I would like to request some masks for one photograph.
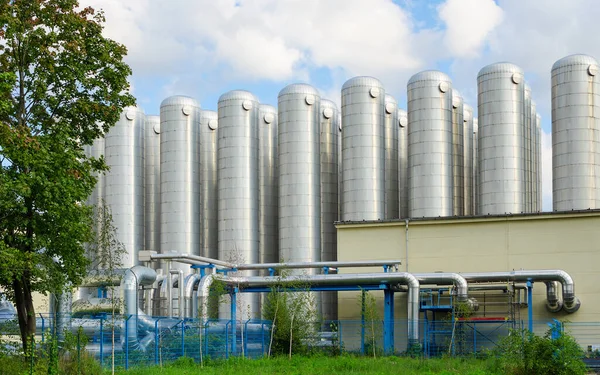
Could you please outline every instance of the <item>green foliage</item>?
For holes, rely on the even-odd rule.
[[[495,368],[505,373],[519,375],[577,375],[586,373],[586,367],[582,359],[584,354],[582,349],[572,336],[564,332],[556,339],[551,339],[551,329],[542,337],[536,335],[526,330],[511,330],[510,334],[501,340],[494,352],[496,356]]]
[[[362,290],[360,302],[362,313],[364,317],[363,326],[365,333],[365,340],[364,344],[365,348],[365,354],[372,354],[375,359],[379,353],[380,356],[383,351],[381,345],[377,342],[382,336],[383,333],[382,320],[375,296],[367,291]]]
[[[316,314],[314,294],[309,291],[309,287],[295,280],[293,276],[287,277],[283,274],[278,285],[272,287],[263,306],[263,318],[272,321],[271,343],[269,352],[277,355],[297,353],[309,353],[312,339],[316,331],[317,318]]]
[[[190,375],[194,374],[213,375],[266,374],[327,375],[332,374],[415,375],[419,374],[440,375],[499,375],[503,373],[487,369],[488,363],[484,361],[472,359],[467,360],[450,358],[438,359],[417,359],[397,357],[380,357],[376,359],[346,355],[331,357],[320,355],[314,356],[302,356],[298,355],[289,359],[285,357],[278,357],[267,359],[256,359],[232,358],[228,360],[217,360],[207,361],[202,369],[198,364],[194,365],[185,360],[181,363],[174,363],[161,367],[146,367],[116,373],[126,375]]]
[[[102,36],[103,14],[90,8],[79,8],[78,0],[0,0],[0,99],[0,259],[0,284],[14,303],[19,313],[22,345],[26,348],[27,338],[35,332],[35,313],[32,301],[32,292],[60,294],[68,284],[77,285],[85,273],[87,262],[82,245],[92,239],[92,210],[84,204],[97,180],[93,173],[107,169],[103,161],[86,157],[83,147],[104,134],[118,119],[123,107],[134,104],[134,98],[127,93],[130,69],[123,61],[126,51],[124,46]]]

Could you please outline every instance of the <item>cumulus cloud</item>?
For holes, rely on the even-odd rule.
[[[446,31],[444,39],[445,44],[453,56],[460,57],[474,57],[478,56],[490,32],[501,23],[503,16],[503,10],[492,0],[448,0],[438,7],[439,16],[446,26]]]

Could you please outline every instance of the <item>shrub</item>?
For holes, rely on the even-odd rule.
[[[551,338],[552,328],[542,338],[526,330],[511,330],[508,336],[502,339],[495,351],[496,359],[495,367],[503,373],[519,375],[582,375],[586,373],[586,366],[582,359],[584,352],[572,336],[564,332],[556,339]]]

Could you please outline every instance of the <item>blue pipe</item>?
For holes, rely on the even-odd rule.
[[[530,278],[527,282],[528,304],[528,327],[529,331],[533,333],[533,305],[532,288],[533,284]]]

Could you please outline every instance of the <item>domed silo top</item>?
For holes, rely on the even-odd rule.
[[[419,82],[425,82],[440,81],[440,91],[447,92],[451,87],[452,82],[450,77],[446,74],[440,71],[434,70],[428,70],[417,73],[410,78],[407,84],[409,86],[418,85]],[[446,83],[442,85],[441,83]]]
[[[522,69],[518,66],[512,63],[508,62],[498,62],[486,66],[481,69],[478,74],[478,80],[483,77],[487,75],[494,74],[503,74],[510,75],[512,79],[513,83],[518,84],[523,82],[524,78],[524,73]]]
[[[574,54],[562,58],[555,62],[552,67],[552,72],[567,67],[581,65],[591,67],[588,70],[588,74],[592,75],[596,75],[598,70],[598,61],[593,57],[588,55],[580,54]]]

